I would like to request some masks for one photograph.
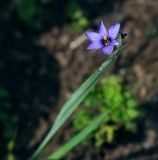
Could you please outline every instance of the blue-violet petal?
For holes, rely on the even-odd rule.
[[[108,30],[109,37],[112,37],[110,38],[115,39],[118,35],[120,28],[120,24],[118,23],[111,25]]]
[[[114,46],[113,45],[109,45],[105,47],[103,47],[103,53],[107,55],[111,55],[113,51]]]
[[[112,40],[111,43],[112,45],[116,45],[117,46],[121,44],[120,41],[116,40]]]
[[[107,30],[102,21],[101,21],[99,25],[99,32],[102,37],[107,36],[108,36],[108,34]]]
[[[91,41],[96,41],[101,39],[101,35],[99,33],[93,32],[86,32],[86,34],[85,34],[87,38]]]
[[[91,42],[88,46],[87,49],[98,49],[103,47],[103,44],[97,41],[95,41]]]

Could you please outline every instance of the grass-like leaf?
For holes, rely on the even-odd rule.
[[[37,149],[36,151],[30,159],[30,160],[34,160],[37,159],[49,141],[55,134],[60,128],[64,123],[70,116],[73,112],[84,99],[88,94],[93,86],[97,83],[109,66],[110,64],[114,63],[118,56],[121,52],[124,47],[123,46],[118,48],[117,48],[111,56],[102,63],[98,70],[93,73],[73,94],[64,105],[58,115],[54,123],[54,124],[48,133],[43,141]]]
[[[63,158],[65,155],[77,145],[81,142],[92,132],[100,126],[103,121],[105,122],[106,115],[110,112],[109,110],[109,112],[100,114],[97,118],[96,118],[85,128],[78,134],[75,136],[67,143],[61,147],[59,149],[49,156],[48,156],[47,160],[55,160]]]

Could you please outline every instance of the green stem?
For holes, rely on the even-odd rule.
[[[47,144],[50,140],[56,133],[61,127],[64,123],[70,116],[73,112],[84,99],[88,94],[93,86],[98,82],[103,75],[106,70],[117,58],[120,54],[124,47],[122,46],[115,50],[113,54],[107,59],[102,64],[97,71],[92,74],[73,94],[67,101],[62,108],[55,121],[54,124],[39,147],[38,147],[36,151],[30,159],[30,160],[34,160],[38,158],[41,153],[44,149]]]

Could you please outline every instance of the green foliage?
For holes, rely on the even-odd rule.
[[[20,19],[27,25],[33,28],[37,29],[41,29],[44,25],[44,23],[49,23],[46,21],[50,20],[53,21],[54,18],[56,21],[57,16],[55,15],[59,15],[60,11],[59,13],[60,5],[62,8],[62,2],[53,0],[38,0],[40,1],[32,0],[19,0],[19,1],[15,3],[11,3],[10,6],[11,10],[15,12]],[[78,1],[70,0],[71,1],[64,2],[64,7],[66,11],[66,13],[63,11],[59,18],[63,19],[70,20],[70,30],[73,32],[80,31],[84,29],[84,28],[88,26],[89,22],[85,14],[83,9],[79,3],[79,0]]]
[[[83,9],[79,3],[79,1],[70,0],[66,7],[67,17],[71,20],[70,29],[71,32],[80,32],[89,25],[89,21],[85,15],[86,15],[86,14]]]
[[[13,5],[12,8],[17,14],[21,20],[29,26],[34,27],[32,28],[36,28],[38,29],[42,27],[42,20],[43,22],[42,15],[42,10],[41,5],[34,0],[21,0],[15,4],[14,3],[14,7]],[[41,1],[41,4],[43,4],[47,3],[47,1]]]
[[[7,153],[5,156],[5,159],[8,160],[14,160],[14,156],[13,156],[12,152],[15,146],[16,130],[16,128],[15,130],[18,121],[18,117],[14,114],[12,114],[12,110],[11,112],[12,107],[9,94],[7,90],[1,87],[0,88],[0,128],[2,128],[1,137],[3,140],[4,145],[5,143],[5,149]]]
[[[150,28],[146,31],[146,36],[150,38],[155,37],[158,35],[158,27],[156,26],[154,26]]]
[[[140,114],[137,108],[136,109],[137,104],[135,99],[132,96],[127,86],[123,85],[123,81],[122,81],[121,77],[113,75],[114,76],[106,77],[108,78],[103,78],[99,84],[93,88],[93,89],[90,93],[85,101],[83,102],[84,108],[81,109],[74,114],[72,122],[73,122],[74,130],[77,132],[81,130],[90,123],[93,118],[97,115],[101,113],[107,112],[112,109],[112,114],[109,114],[106,120],[106,123],[99,127],[99,129],[91,135],[95,140],[95,145],[99,147],[100,146],[104,143],[107,142],[111,143],[114,139],[115,132],[121,127],[123,127],[128,130],[133,131],[137,128],[134,121]],[[108,123],[107,121],[108,118]]]
[[[89,125],[85,127],[82,131],[77,134],[72,138],[65,144],[62,146],[56,151],[49,156],[48,156],[47,160],[51,160],[60,159],[62,158],[77,145],[83,141],[89,134],[98,128],[98,126],[102,124],[103,120],[104,120],[106,115],[110,113],[103,113],[93,119]]]

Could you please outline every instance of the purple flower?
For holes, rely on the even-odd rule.
[[[120,28],[120,24],[118,23],[111,25],[108,30],[107,30],[102,21],[101,20],[99,27],[99,33],[93,32],[88,32],[87,31],[86,36],[90,42],[91,42],[87,48],[88,49],[97,49],[102,48],[104,54],[109,55],[111,55],[113,51],[114,47],[115,46],[120,45],[120,42],[115,38],[118,36]]]

